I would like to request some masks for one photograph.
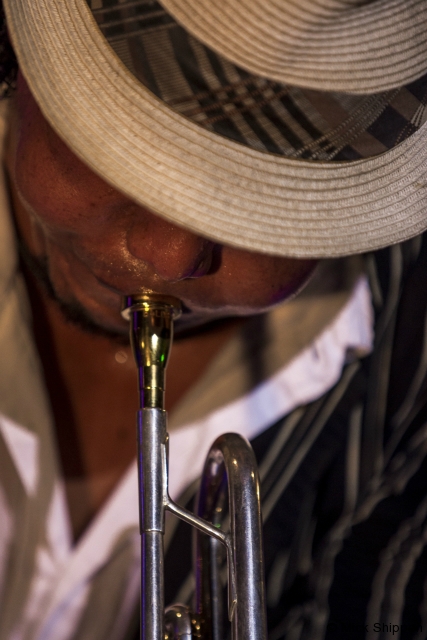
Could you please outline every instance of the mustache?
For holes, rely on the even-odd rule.
[[[19,236],[18,239],[18,247],[21,264],[33,277],[43,290],[50,300],[54,301],[67,321],[90,334],[110,339],[123,347],[129,345],[129,337],[128,333],[122,333],[109,330],[94,322],[83,306],[76,301],[67,301],[62,299],[57,293],[52,283],[50,276],[49,263],[47,257],[37,257],[32,254]]]
[[[66,320],[89,334],[109,339],[121,346],[129,346],[130,342],[128,331],[122,333],[107,329],[95,322],[87,312],[85,308],[76,301],[68,301],[63,299],[57,294],[51,279],[48,258],[45,256],[39,257],[32,254],[18,234],[18,247],[21,265],[34,279],[45,293],[57,306]],[[229,318],[221,318],[202,321],[187,307],[183,304],[183,314],[175,323],[175,341],[184,340],[195,335],[204,333],[228,323]]]

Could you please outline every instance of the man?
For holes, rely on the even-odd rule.
[[[134,453],[135,374],[126,340],[127,326],[120,314],[121,297],[146,289],[180,298],[185,306],[168,373],[168,407],[171,411],[172,489],[178,497],[199,474],[201,460],[217,430],[237,429],[253,439],[263,481],[270,638],[389,637],[423,637],[425,561],[424,550],[424,360],[422,356],[425,302],[419,283],[425,275],[423,239],[409,240],[425,229],[426,81],[425,13],[423,1],[377,16],[375,3],[338,14],[311,3],[295,17],[285,2],[279,9],[248,2],[242,17],[233,2],[220,8],[175,2],[98,2],[21,2],[5,2],[10,33],[21,70],[8,108],[5,165],[11,204],[4,203],[4,340],[2,449],[1,638],[121,638],[130,633],[137,594],[137,570]],[[403,240],[409,241],[368,259],[376,318],[376,345],[370,358],[358,359],[370,350],[370,315],[364,265],[357,257],[321,265],[302,301],[274,310],[274,306],[297,293],[314,272],[318,259],[364,253]],[[189,547],[180,528],[168,534],[168,598],[192,596],[184,559]],[[24,263],[17,269],[7,211],[12,210]],[[31,302],[33,325],[30,331],[20,270]],[[364,31],[375,20],[379,27],[368,45]],[[238,353],[238,364],[230,365],[229,353]],[[20,338],[7,321],[20,325]]]

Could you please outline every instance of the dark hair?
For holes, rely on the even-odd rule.
[[[6,24],[6,20],[1,0],[0,1],[0,97],[8,97],[15,86],[18,68],[18,63],[14,52],[10,42]]]

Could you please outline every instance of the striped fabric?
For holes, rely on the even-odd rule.
[[[291,413],[253,441],[260,468],[264,524],[269,640],[352,640],[421,639],[427,637],[427,411],[426,401],[427,374],[427,238],[419,237],[400,245],[388,248],[366,258],[376,315],[376,344],[371,356],[348,363],[338,384],[320,399]],[[190,536],[186,526],[179,524],[169,545],[166,559],[167,601],[191,601],[193,583],[190,573]],[[187,570],[181,569],[186,558]]]
[[[423,76],[406,87],[373,95],[353,95],[300,89],[252,75],[223,58],[191,36],[154,0],[88,0],[89,5],[102,32],[118,56],[129,70],[156,95],[178,112],[209,130],[256,149],[284,155],[288,157],[315,160],[355,160],[369,157],[385,152],[414,133],[427,120],[427,76]]]

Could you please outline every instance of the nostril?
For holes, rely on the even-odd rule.
[[[211,275],[217,272],[220,268],[222,263],[223,245],[218,244],[213,242],[210,253],[210,266],[208,271],[206,275]]]
[[[164,247],[164,261],[159,255],[153,265],[158,275],[167,280],[180,280],[201,278],[211,272],[213,258],[213,243],[203,239],[195,237],[200,242],[194,243],[177,243],[172,247]]]
[[[198,263],[196,260],[193,270],[185,277],[189,279],[194,278],[199,278],[204,276],[213,272],[212,269],[214,261],[214,245],[211,241],[206,241],[201,251],[201,254]]]

